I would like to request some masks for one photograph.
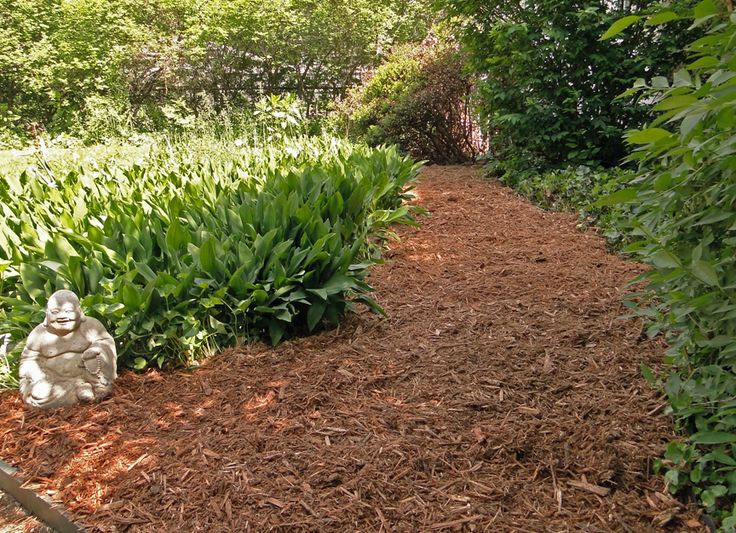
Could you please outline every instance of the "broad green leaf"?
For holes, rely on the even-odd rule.
[[[702,120],[706,113],[698,113],[688,114],[683,120],[680,127],[681,134],[684,136],[688,136],[692,132],[694,128],[700,124]]]
[[[365,294],[361,294],[355,299],[368,307],[371,311],[382,316],[382,317],[387,318],[388,316],[385,310],[374,300]]]
[[[220,271],[216,245],[214,238],[209,238],[201,245],[199,252],[199,257],[200,263],[204,271],[211,275],[216,280]]]
[[[667,77],[663,76],[656,76],[652,78],[651,84],[653,88],[662,89],[669,89],[670,87],[669,81]]]
[[[732,457],[726,454],[720,449],[716,448],[704,456],[704,459],[709,460],[713,460],[725,465],[736,466],[736,460]]]
[[[323,288],[319,288],[315,289],[307,289],[307,291],[316,295],[319,296],[322,300],[327,301],[328,297],[328,291]]]
[[[700,58],[693,62],[688,65],[688,68],[692,70],[699,69],[708,69],[717,66],[719,62],[717,58],[713,56],[706,56]]]
[[[637,193],[635,188],[626,188],[606,196],[596,202],[596,206],[610,206],[630,202],[637,199]]]
[[[40,303],[45,302],[46,291],[45,290],[45,278],[36,266],[26,263],[22,263],[19,268],[20,276],[22,282],[23,288],[27,291],[29,295],[35,302]]]
[[[691,443],[699,444],[717,444],[732,443],[736,442],[736,433],[712,431],[707,431],[703,432],[697,432],[690,436]]]
[[[680,263],[675,256],[666,250],[660,250],[653,254],[649,259],[654,266],[661,268],[676,268],[680,266]]]
[[[151,282],[157,278],[157,274],[146,264],[142,262],[136,262],[135,265],[136,269],[141,275],[145,280],[147,282]]]
[[[736,216],[736,212],[731,212],[723,211],[717,208],[712,208],[705,212],[703,217],[698,220],[693,224],[694,226],[705,225],[713,224]]]
[[[184,247],[191,242],[190,237],[188,232],[184,230],[176,216],[172,216],[172,219],[166,234],[166,243],[170,250],[176,250]]]
[[[142,302],[140,301],[142,300],[141,295],[136,287],[129,283],[125,283],[122,287],[121,292],[121,298],[123,303],[129,311],[138,311]]]
[[[708,263],[701,260],[693,261],[692,268],[692,272],[698,279],[711,286],[717,286],[719,282],[718,276],[714,268]]]
[[[313,331],[322,318],[327,305],[325,301],[315,301],[311,303],[308,309],[307,316],[307,323],[309,331]]]
[[[67,269],[69,274],[69,281],[71,281],[73,290],[77,293],[82,295],[86,293],[86,289],[84,271],[81,258],[77,256],[70,257],[67,265]]]
[[[70,257],[78,257],[79,255],[75,249],[64,236],[57,234],[53,237],[53,242],[56,253],[56,255],[62,263],[67,263]]]
[[[281,321],[274,319],[269,321],[268,327],[270,339],[273,346],[278,345],[282,338],[285,333],[285,325]]]
[[[244,278],[246,272],[250,271],[250,265],[243,265],[235,271],[235,272],[230,278],[228,282],[228,286],[232,288],[239,297],[243,297],[247,294],[250,283]]]
[[[666,23],[680,18],[675,12],[667,10],[657,13],[651,16],[646,20],[645,25],[649,26],[665,24]]]
[[[698,102],[698,98],[691,95],[679,95],[675,96],[671,96],[660,102],[653,108],[656,111],[663,111],[682,108]]]
[[[659,128],[647,128],[647,129],[636,131],[627,135],[627,142],[634,144],[647,144],[656,142],[668,137],[672,134],[666,130]]]
[[[700,19],[711,16],[717,14],[718,10],[717,6],[713,0],[703,0],[697,4],[694,9],[694,16],[696,19]]]
[[[334,295],[332,294],[342,293],[355,287],[355,279],[346,275],[338,273],[328,280],[322,287],[328,295]]]
[[[602,36],[599,40],[602,41],[613,37],[625,30],[625,29],[639,21],[643,17],[635,15],[631,15],[622,18],[614,22],[607,30]]]

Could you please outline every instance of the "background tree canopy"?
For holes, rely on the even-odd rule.
[[[327,99],[339,96],[358,81],[361,73],[376,66],[394,44],[426,36],[430,15],[420,0],[333,0],[280,0],[266,3],[249,0],[194,2],[190,0],[82,0],[71,2],[60,0],[0,0],[0,20],[4,20],[0,41],[0,123],[20,130],[21,126],[44,127],[52,131],[64,131],[99,109],[132,110],[134,120],[157,119],[156,113],[140,114],[149,107],[159,109],[164,102],[196,108],[206,105],[216,110],[251,102],[264,94],[292,92],[305,101],[310,111],[321,110]]]

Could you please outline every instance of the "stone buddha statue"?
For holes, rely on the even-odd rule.
[[[44,322],[36,327],[29,336],[20,358],[19,375],[21,396],[26,403],[35,407],[52,408],[70,405],[80,402],[90,402],[102,399],[111,393],[113,382],[117,376],[115,341],[99,320],[83,315],[78,297],[71,291],[61,290],[56,292],[49,298]]]

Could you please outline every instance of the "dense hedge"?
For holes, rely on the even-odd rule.
[[[640,312],[654,320],[649,330],[651,336],[665,331],[669,345],[667,356],[671,371],[660,382],[668,397],[677,427],[686,437],[668,445],[665,457],[660,463],[671,491],[694,495],[728,532],[736,529],[736,150],[736,20],[730,2],[719,3],[709,0],[699,2],[686,18],[696,28],[707,28],[707,34],[688,45],[688,66],[675,72],[671,78],[654,78],[650,84],[639,83],[639,88],[653,103],[660,116],[645,129],[631,133],[627,139],[636,149],[630,159],[639,164],[640,171],[629,187],[618,192],[615,199],[628,202],[632,213],[630,232],[639,240],[628,249],[654,267],[643,278],[648,282]],[[660,21],[678,17],[671,10],[659,14]],[[653,383],[658,380],[645,368]]]
[[[138,130],[165,129],[190,122],[192,117],[208,111],[235,113],[267,94],[294,93],[307,103],[311,113],[358,82],[362,70],[375,67],[394,44],[421,39],[426,33],[429,16],[425,1],[419,0],[219,0],[0,0],[0,143],[19,144],[26,135],[34,137],[44,130],[56,135],[63,132],[85,137],[90,127],[107,134],[131,125]]]

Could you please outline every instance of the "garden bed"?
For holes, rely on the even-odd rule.
[[[181,531],[295,530],[325,531],[542,530],[631,531],[701,528],[693,511],[666,495],[662,480],[651,472],[651,463],[672,436],[671,421],[664,414],[664,401],[644,381],[638,369],[642,360],[656,368],[662,358],[662,345],[642,339],[640,322],[620,321],[623,286],[643,268],[606,253],[604,240],[591,231],[580,233],[574,216],[542,212],[497,183],[481,180],[472,167],[429,167],[418,187],[419,203],[432,212],[419,229],[401,229],[402,242],[391,244],[386,263],[371,274],[377,300],[389,314],[387,321],[366,311],[350,316],[340,328],[271,348],[261,344],[226,351],[192,372],[123,374],[116,383],[113,397],[102,404],[47,413],[27,410],[15,393],[0,394],[0,456],[63,502],[73,519],[90,530]]]

